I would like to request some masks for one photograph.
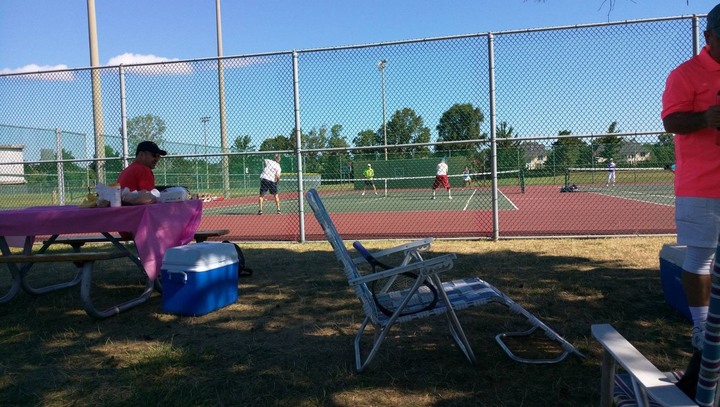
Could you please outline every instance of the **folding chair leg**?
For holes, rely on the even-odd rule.
[[[497,342],[509,357],[514,360],[522,363],[535,364],[550,364],[557,363],[565,359],[568,355],[573,354],[582,359],[586,357],[581,353],[571,344],[532,314],[503,294],[502,295],[505,301],[510,310],[525,317],[528,322],[532,325],[532,328],[524,332],[510,332],[498,334],[495,338]],[[507,337],[521,337],[530,336],[539,327],[549,339],[559,344],[564,351],[562,354],[555,358],[545,359],[533,359],[523,358],[516,355],[511,351],[503,339]]]
[[[356,370],[358,373],[362,372],[375,356],[386,336],[389,330],[391,325],[387,325],[383,327],[378,326],[374,326],[375,332],[372,348],[363,362],[361,352],[361,339],[366,327],[370,322],[370,318],[366,316],[357,333],[354,341],[355,353]]]
[[[456,316],[453,311],[451,316],[449,311],[447,316],[449,328],[452,336],[455,341],[460,349],[472,365],[477,365],[477,360],[466,336],[463,330],[458,321]]]
[[[442,283],[437,275],[433,275],[431,278],[436,287],[440,287],[439,291],[441,298],[447,305],[446,318],[447,316],[450,331],[453,338],[458,345],[460,349],[472,365],[476,364],[477,360],[457,316],[447,295],[447,294],[443,288]]]

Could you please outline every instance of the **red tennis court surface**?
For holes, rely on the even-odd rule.
[[[499,237],[637,235],[648,234],[675,234],[674,207],[635,199],[621,198],[593,192],[559,193],[558,186],[528,186],[524,194],[511,189],[505,194],[518,209],[499,211]],[[433,237],[452,238],[492,237],[492,212],[488,210],[470,211],[423,211],[331,213],[334,223],[345,239],[371,239]],[[267,213],[263,215],[204,215],[199,229],[229,229],[231,233],[223,238],[240,241],[300,241],[300,226],[299,217],[296,213],[286,214]],[[304,215],[305,240],[324,240],[324,234],[308,208]],[[220,208],[224,206],[256,204],[256,198],[248,197],[204,203],[204,208]],[[266,202],[266,210],[275,209],[272,200]],[[295,198],[287,195],[284,200]]]

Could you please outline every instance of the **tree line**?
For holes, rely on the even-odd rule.
[[[350,140],[343,132],[343,125],[322,126],[301,133],[301,150],[339,149],[331,151],[309,151],[303,155],[304,172],[319,173],[325,179],[341,179],[354,160],[378,160],[384,158],[384,150],[376,147],[385,145],[385,134],[387,135],[388,159],[397,160],[413,158],[434,158],[446,156],[465,156],[472,171],[487,172],[490,168],[489,135],[480,131],[485,118],[480,108],[468,103],[456,103],[443,113],[436,126],[438,144],[431,146],[431,132],[420,115],[410,108],[400,109],[393,113],[384,128],[362,130]],[[551,164],[556,171],[574,167],[585,167],[605,162],[614,157],[618,165],[664,166],[674,162],[673,135],[665,133],[660,135],[656,142],[646,143],[611,135],[620,132],[617,121],[610,123],[604,137],[588,139],[561,137],[548,146],[535,141],[521,141],[513,126],[502,120],[496,127],[498,169],[540,169]],[[150,113],[129,119],[127,126],[128,150],[134,152],[135,147],[141,140],[152,140],[162,147],[167,144],[164,134],[167,128],[163,119]],[[257,152],[295,149],[295,128],[286,135],[281,134],[266,138],[257,146],[248,134],[236,136],[230,146],[231,152]],[[244,174],[250,162],[253,173],[261,171],[261,161],[256,157],[230,156],[230,173]],[[33,175],[42,182],[51,184],[57,171],[53,163],[26,165],[26,174]],[[178,157],[166,164],[171,172],[192,174],[196,172],[199,159]],[[123,169],[121,160],[110,160],[105,163],[106,178],[111,181]],[[84,169],[74,163],[66,163],[65,168],[68,178],[73,173],[85,173]],[[106,158],[119,158],[122,154],[106,144],[105,153]],[[625,160],[630,151],[640,152],[643,157],[642,161]],[[545,157],[545,162],[536,167],[528,168],[529,162],[537,157]],[[571,130],[559,130],[558,136],[571,136]],[[215,174],[220,173],[219,163],[210,164]],[[73,159],[72,154],[63,150],[63,159]],[[91,178],[94,178],[94,162],[91,166]],[[353,145],[356,149],[346,150]]]

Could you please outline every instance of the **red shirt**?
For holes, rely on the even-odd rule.
[[[122,190],[127,187],[131,192],[145,190],[149,191],[155,188],[154,174],[150,168],[144,165],[134,162],[133,162],[120,173],[117,181],[121,186]]]
[[[706,128],[689,134],[676,134],[674,138],[676,166],[675,173],[675,196],[691,197],[720,198],[720,149],[715,140],[719,130]],[[709,55],[709,49],[706,45],[699,54],[675,68],[668,76],[662,99],[663,109],[660,117],[664,118],[672,113],[683,112],[702,112],[712,105],[720,104],[718,93],[720,89],[720,64]]]

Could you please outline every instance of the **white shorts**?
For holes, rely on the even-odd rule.
[[[720,232],[720,199],[685,197],[676,197],[676,206],[675,217],[677,229],[677,242],[688,246],[683,264],[683,270],[694,274],[709,275],[713,264],[715,252],[718,244],[718,236]]]
[[[720,233],[720,199],[688,197],[676,197],[675,208],[675,218],[677,229],[678,243],[690,246],[694,246],[708,248],[716,248],[718,243],[718,237]]]

